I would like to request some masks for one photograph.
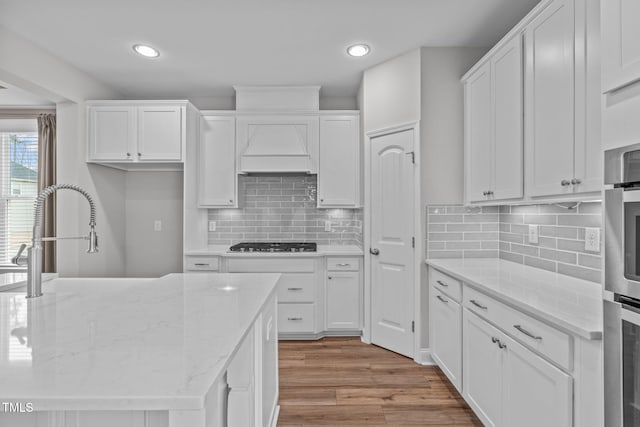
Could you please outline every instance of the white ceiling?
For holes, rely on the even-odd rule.
[[[189,97],[228,96],[234,94],[231,85],[321,85],[323,96],[354,96],[363,70],[406,51],[421,46],[491,46],[536,4],[538,0],[118,0],[97,1],[77,0],[0,0],[0,24],[32,41],[92,76],[131,97]],[[130,47],[135,43],[147,43],[161,50],[161,56],[154,60],[136,56]],[[365,58],[349,58],[344,49],[355,41],[371,44],[372,53]]]
[[[55,106],[55,104],[48,99],[42,98],[24,90],[0,81],[0,85],[6,89],[0,89],[0,108],[24,108],[47,107]]]

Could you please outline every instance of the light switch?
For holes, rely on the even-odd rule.
[[[332,229],[332,225],[331,221],[327,220],[325,223],[324,231],[331,231]]]
[[[529,225],[529,243],[531,243],[535,244],[539,243],[539,226],[537,225]]]
[[[585,251],[600,252],[600,228],[585,228]]]
[[[208,224],[208,231],[212,232],[215,231],[216,231],[217,225],[216,221],[209,221]]]
[[[162,221],[160,220],[155,220],[154,223],[154,231],[158,232],[162,231]]]

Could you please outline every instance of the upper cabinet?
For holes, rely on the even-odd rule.
[[[237,207],[237,179],[235,159],[236,155],[235,146],[235,118],[231,116],[213,116],[203,115],[200,119],[200,130],[198,152],[198,206],[202,208],[214,208]]]
[[[318,184],[318,193],[317,200],[319,208],[355,208],[361,206],[360,197],[361,180],[360,175],[360,146],[359,113],[338,115],[324,115],[320,117],[320,130]]]
[[[468,202],[521,198],[523,194],[523,140],[522,117],[523,102],[522,91],[522,40],[518,34],[502,46],[495,54],[468,77],[465,82],[465,134],[466,198]]]
[[[579,193],[589,193],[595,196],[602,184],[600,133],[599,0],[547,0],[540,3],[463,78],[465,85],[465,117],[466,201],[470,203],[498,201],[536,201],[572,197]]]
[[[88,161],[127,170],[138,169],[144,170],[159,169],[180,169],[183,160],[187,130],[187,115],[193,108],[185,101],[89,101],[88,108],[87,140],[88,144]]]
[[[640,3],[636,0],[603,0],[602,7],[602,41],[603,45],[602,56],[602,67],[603,73],[602,86],[603,92],[610,92],[640,80],[640,27],[637,22],[640,15]]]

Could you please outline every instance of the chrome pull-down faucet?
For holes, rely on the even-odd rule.
[[[96,212],[95,205],[91,196],[79,186],[70,184],[57,184],[46,188],[36,197],[34,221],[32,240],[32,246],[28,248],[28,254],[26,258],[27,264],[27,298],[34,298],[42,295],[42,242],[66,239],[81,239],[89,241],[87,253],[94,253],[98,252],[98,238],[95,230],[96,220]],[[43,209],[45,200],[51,195],[62,189],[67,189],[76,191],[83,195],[88,201],[90,208],[90,215],[89,224],[90,230],[88,236],[70,237],[42,237],[42,231]],[[18,253],[12,260],[13,264],[24,265],[25,257],[20,255],[24,249],[25,245],[22,245]]]

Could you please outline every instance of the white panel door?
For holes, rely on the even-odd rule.
[[[235,148],[235,118],[226,116],[202,116],[200,120],[200,128],[198,162],[198,207],[230,207],[237,206],[237,178],[235,166],[236,153]]]
[[[636,0],[604,0],[601,2],[602,18],[602,91],[608,92],[636,81],[640,80],[640,26],[638,22],[640,15],[640,2]]]
[[[498,330],[467,309],[463,309],[463,333],[464,337],[463,346],[463,394],[467,402],[486,426],[501,426],[502,396],[502,351],[498,345],[502,335]]]
[[[89,160],[105,160],[120,161],[133,160],[136,151],[137,127],[136,121],[137,119],[135,107],[120,106],[111,106],[99,107],[89,107]]]
[[[480,68],[468,79],[465,85],[465,103],[466,109],[465,113],[466,165],[467,170],[466,177],[466,194],[469,202],[486,200],[488,191],[492,190],[493,151],[491,109],[492,102],[491,89],[491,77],[490,62]]]
[[[326,286],[326,327],[330,330],[355,330],[360,329],[360,321],[361,315],[360,302],[361,298],[359,272],[329,272],[327,277]]]
[[[409,357],[413,357],[412,321],[414,320],[414,257],[412,244],[414,217],[414,195],[412,154],[413,149],[414,131],[410,130],[371,138],[371,251],[378,254],[371,258],[371,306],[371,338],[373,343]]]
[[[318,207],[359,207],[360,165],[359,144],[359,118],[355,116],[320,116],[320,151],[318,178]]]
[[[565,183],[574,177],[574,39],[573,0],[555,0],[531,22],[525,33],[525,107],[527,127],[525,138],[527,164],[525,168],[527,193],[531,196],[547,196],[572,192],[571,186]]]
[[[572,421],[573,403],[572,378],[511,339],[504,337],[506,347],[502,349],[505,353],[503,368],[503,391],[504,395],[503,406],[503,425],[508,426],[531,427],[549,426],[560,427],[569,427],[573,425]]]
[[[138,108],[138,151],[136,155],[140,161],[178,161],[182,160],[182,143],[183,137],[182,114],[182,107],[176,106],[145,106]]]
[[[462,313],[460,304],[431,286],[430,305],[430,326],[431,324],[430,346],[432,355],[440,367],[457,389],[462,391]]]
[[[518,34],[497,52],[491,60],[492,72],[491,72],[493,92],[493,148],[494,158],[492,198],[499,199],[519,198],[523,196],[523,83],[522,56],[522,38]]]

